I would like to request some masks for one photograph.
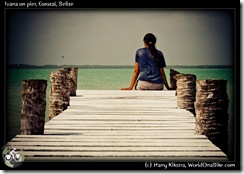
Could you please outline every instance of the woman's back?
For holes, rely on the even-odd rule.
[[[139,63],[140,75],[139,80],[153,82],[153,83],[162,84],[163,82],[163,80],[160,73],[160,68],[162,68],[166,66],[163,54],[162,52],[158,50],[158,52],[157,56],[159,60],[160,61],[156,62],[149,50],[148,48],[141,48],[137,50],[136,53],[135,61]]]

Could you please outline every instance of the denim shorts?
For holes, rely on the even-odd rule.
[[[163,90],[164,86],[164,84],[159,84],[146,81],[144,81],[138,80],[135,86],[135,90]]]

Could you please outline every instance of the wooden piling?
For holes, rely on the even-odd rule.
[[[70,70],[69,75],[70,73],[71,83],[71,87],[72,85],[70,92],[70,96],[76,96],[77,85],[78,73],[78,68],[76,67],[72,67]]]
[[[21,123],[20,134],[25,135],[40,135],[44,133],[45,116],[46,104],[46,94],[47,80],[23,80],[22,85],[22,98],[21,119]]]
[[[176,80],[174,77],[175,75],[180,74],[181,74],[181,73],[173,69],[170,69],[170,82],[171,88],[175,89],[176,90],[177,89],[177,85]]]
[[[73,67],[71,68],[65,68],[61,69],[64,70],[67,76],[67,87],[69,91],[70,94],[68,95],[72,96],[76,96],[77,84],[78,73],[78,69],[77,67]]]
[[[221,80],[205,80],[196,80],[196,100],[194,104],[196,113],[196,122],[195,129],[196,133],[205,135],[217,146],[224,152],[227,153],[228,149],[228,115],[229,117],[228,110],[228,103],[229,103],[227,91],[227,80],[219,79]]]
[[[70,97],[69,99],[70,95],[67,79],[67,70],[63,69],[62,69],[50,73],[51,90],[50,97],[49,115],[49,119],[51,119],[64,111],[69,105]]]
[[[195,110],[194,106],[196,91],[196,75],[192,74],[177,74],[173,77],[176,79],[176,83],[177,89],[176,88],[177,97],[177,106],[182,109],[185,109],[191,112],[195,115]]]
[[[69,68],[63,68],[50,73],[51,90],[50,97],[49,115],[49,119],[51,119],[64,111],[70,104],[70,96],[76,96],[77,84],[78,72],[78,68],[76,67],[71,67],[73,68],[67,67]]]
[[[62,74],[62,78],[63,77],[61,82],[63,90],[63,93],[60,94],[64,95],[60,98],[62,98],[63,105],[62,103],[62,109],[64,110],[68,109],[67,108],[70,104],[70,93],[71,85],[70,80],[71,82],[69,75],[70,68],[63,68],[59,70],[58,69],[58,73]]]

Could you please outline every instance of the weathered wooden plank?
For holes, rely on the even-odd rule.
[[[170,103],[176,103],[176,100],[171,99],[169,98],[165,99],[152,97],[153,98],[147,98],[143,99],[145,98],[139,99],[132,99],[128,98],[120,99],[115,98],[111,99],[103,98],[98,99],[94,98],[95,99],[91,98],[79,98],[81,99],[75,98],[77,99],[72,100],[72,102],[77,103],[88,102],[92,102],[92,101],[97,103],[101,103],[103,102],[108,103],[111,101],[117,102],[115,103],[109,103],[111,104],[126,104],[131,103],[136,101],[136,104],[144,103],[148,103],[146,102],[153,104],[153,103],[156,104],[160,104],[169,102]]]
[[[163,127],[176,126],[183,127],[187,127],[192,128],[192,124],[194,124],[194,122],[186,122],[174,123],[168,122],[168,125],[166,121],[163,123],[141,123],[137,121],[133,121],[130,123],[125,123],[124,124],[122,120],[121,122],[123,123],[118,123],[119,122],[113,123],[113,121],[103,121],[106,123],[97,122],[99,121],[94,121],[95,123],[96,124],[90,123],[92,121],[65,121],[59,120],[45,125],[45,128],[47,128],[51,126],[61,126],[61,125],[65,127],[66,126],[72,126],[76,127],[87,126],[97,126],[95,127],[102,126],[120,126],[124,127],[133,126],[139,127],[137,126],[148,126],[146,127],[152,126],[158,127],[157,126]]]
[[[89,157],[91,156],[81,157],[76,157],[72,156],[66,157],[60,156],[62,157],[51,156],[53,157],[48,156],[48,157],[39,156],[37,157],[26,157],[25,160],[27,162],[42,162],[40,161],[49,162],[143,162],[147,161],[154,162],[169,162],[170,160],[170,163],[177,162],[222,162],[226,162],[230,161],[225,157],[221,156],[222,157],[210,156],[158,156],[145,156],[141,157],[135,156],[126,157],[122,156],[113,157],[97,156]]]
[[[76,143],[85,142],[98,142],[96,143],[105,142],[109,142],[120,143],[120,142],[124,143],[128,142],[129,143],[135,143],[144,141],[142,142],[145,143],[151,143],[152,139],[137,139],[131,138],[121,139],[123,138],[117,139],[112,138],[94,139],[89,139],[85,137],[78,139],[40,139],[20,138],[16,138],[12,139],[12,142],[78,142]],[[157,143],[160,144],[165,142],[165,141],[173,143],[178,143],[184,141],[188,143],[188,142],[199,143],[208,143],[210,142],[205,140],[207,139],[183,139],[159,138],[155,139],[153,139],[153,143]]]
[[[12,141],[7,144],[10,145],[14,146],[21,145],[26,146],[30,145],[47,146],[98,146],[96,147],[105,146],[123,147],[134,146],[138,146],[142,147],[149,146],[157,146],[155,147],[162,146],[181,147],[198,146],[203,147],[208,146],[210,147],[214,145],[211,142],[207,141],[203,142],[201,141],[197,142],[187,141],[181,142],[183,141],[174,141],[174,142],[166,140],[159,143],[154,141],[148,142],[137,141],[137,142],[109,141],[105,142],[91,141],[84,141],[86,140],[78,142],[76,141],[71,142],[73,141],[45,142],[24,142],[18,142]]]
[[[149,121],[151,120],[145,121],[138,121],[134,120],[126,121],[108,120],[102,121],[104,122],[93,120],[95,121],[89,121],[83,120],[81,121],[65,120],[56,119],[51,122],[48,122],[44,125],[67,125],[71,126],[75,125],[79,126],[86,125],[131,125],[129,126],[137,125],[153,125],[157,126],[158,125],[162,126],[167,125],[165,126],[174,125],[193,126],[191,125],[195,123],[194,121],[188,121],[182,120],[175,122],[177,121]]]
[[[61,135],[50,135],[38,136],[39,135],[28,136],[18,135],[14,138],[32,138],[34,142],[35,139],[44,139],[42,140],[49,139],[72,139],[70,140],[76,139],[80,139],[84,138],[89,139],[109,139],[107,138],[114,139],[153,139],[162,138],[167,139],[171,138],[178,139],[207,139],[205,136],[201,135],[195,135],[188,133],[180,133],[182,132],[176,133],[172,133],[162,134],[161,132],[157,134],[139,134],[139,131],[138,133],[132,134],[127,133],[129,134],[123,133],[125,134],[119,133],[113,134],[99,133],[101,134],[91,133],[85,133],[81,135],[69,135],[65,136]]]
[[[100,135],[97,130],[86,130],[82,131],[68,130],[70,131],[64,130],[45,130],[45,134],[48,135],[80,135],[92,133],[90,134],[98,133],[96,134]],[[137,134],[141,132],[145,134],[151,134],[153,134],[157,131],[153,130],[147,130],[146,133],[145,132],[145,130],[138,130],[140,131],[132,130],[112,130],[114,131],[108,130],[104,130],[101,132],[113,132],[115,134],[120,134],[129,132],[133,135]],[[161,131],[160,133],[163,134],[163,133],[165,134],[172,133],[172,132],[176,133],[176,134],[181,132],[184,133],[192,133],[192,130],[174,130],[170,129],[172,130],[164,130],[164,132]],[[109,133],[108,134],[109,136]]]
[[[171,136],[180,138],[180,137],[185,135],[186,136],[191,136],[196,137],[201,136],[206,138],[205,136],[201,135],[197,135],[192,132],[193,131],[185,130],[180,131],[170,130],[158,131],[157,130],[151,131],[138,131],[132,130],[134,131],[102,131],[98,132],[92,131],[84,131],[80,134],[88,136],[89,135],[95,135],[95,134],[99,136],[106,135],[113,136],[111,135],[126,136],[153,136],[159,136],[164,137]],[[75,136],[77,136],[76,134]]]
[[[108,111],[103,111],[104,113],[108,113],[112,114],[114,113],[121,114],[125,113],[129,114],[130,113],[135,114],[135,113],[139,114],[143,113],[154,114],[154,115],[166,113],[171,114],[171,116],[175,116],[173,115],[178,114],[192,116],[194,115],[188,111],[181,109],[172,109],[174,108],[166,109],[167,108],[163,109],[158,108],[160,109],[159,111],[157,110],[147,111],[149,110],[139,110],[141,109],[136,110],[134,109],[133,111],[129,110],[128,111],[126,110]],[[67,113],[73,112],[80,113],[82,109],[83,112],[95,113],[93,114],[99,113],[100,115],[101,111],[93,110],[89,110],[82,107],[80,108],[70,108],[66,110],[59,114],[59,116]],[[91,106],[90,108],[92,108]]]
[[[216,151],[219,152],[220,151],[217,147],[213,146],[209,147],[208,146],[202,147],[198,147],[192,146],[181,148],[183,147],[171,147],[167,146],[163,147],[96,147],[92,146],[88,147],[82,146],[79,147],[75,146],[68,146],[70,147],[64,146],[65,147],[59,146],[24,146],[18,145],[20,146],[9,146],[16,148],[17,151],[22,151],[20,150],[27,151],[47,151],[45,152],[52,151],[67,151],[65,152],[72,151],[78,151],[82,152],[82,151],[86,152],[90,151],[108,151],[115,152],[119,151],[122,152],[126,152],[130,151],[141,152],[149,151],[156,152],[160,151],[163,152],[172,151],[179,152],[183,151],[188,152],[204,152],[209,153],[213,151],[216,152]]]
[[[167,129],[165,130],[174,129],[174,130],[177,129],[183,130],[184,129],[189,129],[189,127],[183,126],[164,126],[166,127],[158,126],[78,126],[80,127],[72,126],[48,126],[44,129],[49,130],[53,129],[62,130],[71,130],[69,129],[76,130],[162,130]],[[194,125],[192,125],[192,128],[194,128]]]
[[[89,106],[89,102],[83,101],[85,102],[70,102],[71,106],[67,107],[70,109],[77,109],[87,106],[99,107],[100,108],[104,107],[105,108],[109,107],[110,108],[117,108],[126,107],[127,109],[131,108],[138,109],[142,108],[142,106],[146,104],[149,105],[151,104],[149,103],[145,103],[133,104],[133,102],[124,104],[121,103],[123,102],[114,103],[112,103],[116,101],[111,101],[112,104],[109,103],[111,102],[105,103],[107,102],[90,102],[90,104]],[[171,103],[170,102],[166,103],[161,103],[153,105],[152,103],[151,107],[154,108],[156,108],[162,110],[164,108],[168,108],[177,109],[177,107],[175,103]]]
[[[131,102],[136,101],[136,103],[144,103],[148,101],[151,103],[154,101],[155,105],[157,103],[164,103],[167,101],[174,103],[178,101],[171,97],[173,96],[164,97],[156,96],[158,97],[150,96],[145,97],[143,96],[123,96],[125,95],[115,96],[106,95],[102,96],[97,96],[93,95],[95,96],[87,96],[72,98],[70,99],[74,102],[84,101],[89,102],[93,101],[98,103],[102,101],[108,102],[111,101],[116,101],[116,103],[118,102],[123,103],[124,100],[126,104],[127,103]]]
[[[150,111],[157,112],[163,112],[164,110],[163,108],[151,107],[147,108],[140,106],[142,107],[122,107],[124,106],[112,107],[109,106],[105,107],[101,107],[98,105],[89,105],[91,106],[85,105],[81,106],[80,105],[79,109],[75,110],[75,108],[73,109],[71,108],[67,110],[65,110],[66,112],[64,113],[75,112],[81,112],[81,110],[84,112],[88,112],[94,110],[97,112],[99,111],[102,112],[106,111],[107,112],[114,112],[119,111],[119,112],[123,111],[124,112],[131,111],[135,112],[139,111],[143,111],[152,112]],[[175,107],[171,109],[177,108]],[[171,112],[172,114],[172,111]]]
[[[182,151],[179,155],[179,152],[175,151],[168,151],[164,152],[159,151],[155,152],[151,151],[144,152],[138,152],[132,151],[134,152],[129,151],[125,152],[113,152],[109,151],[99,152],[92,152],[94,151],[85,152],[77,151],[73,152],[71,151],[67,152],[59,151],[41,152],[43,151],[35,152],[29,151],[25,151],[22,153],[26,156],[24,157],[33,156],[44,156],[42,157],[48,156],[48,157],[52,156],[73,157],[118,157],[163,157],[173,156],[175,157],[179,156],[190,157],[194,156],[203,157],[222,157],[223,155],[223,153],[214,151],[209,153],[204,152],[200,151],[194,152],[190,152]]]
[[[189,127],[191,128],[193,123],[192,122],[178,123],[173,123],[169,122],[169,124],[165,123],[139,123],[141,122],[133,123],[113,123],[105,122],[107,123],[102,123],[94,121],[95,122],[94,124],[89,122],[87,123],[85,120],[84,122],[80,121],[74,122],[76,121],[71,122],[71,121],[67,123],[66,121],[55,121],[55,122],[48,124],[45,125],[45,128],[52,127],[70,127],[70,126],[74,127],[91,126],[97,127],[101,126],[106,127],[110,126],[127,127],[163,127],[176,127],[174,126],[181,127]]]
[[[112,115],[119,116],[123,115],[124,116],[128,115],[129,116],[133,115],[142,116],[146,115],[151,116],[172,117],[175,117],[190,118],[193,120],[194,120],[194,116],[191,114],[187,112],[183,113],[181,113],[177,111],[174,114],[174,110],[168,111],[155,111],[149,112],[151,111],[133,110],[128,111],[120,110],[116,110],[118,111],[113,110],[107,111],[109,110],[98,110],[98,107],[93,113],[90,109],[90,111],[87,109],[69,109],[62,112],[58,117],[54,117],[54,118],[58,118],[63,116],[64,115],[87,115],[87,116],[91,115],[95,115],[99,116],[103,115]]]
[[[117,115],[119,116],[113,115],[97,115],[99,116],[93,115],[88,116],[80,115],[68,115],[67,113],[67,116],[61,116],[57,118],[54,119],[59,120],[71,120],[76,121],[80,120],[92,121],[90,120],[100,121],[104,120],[109,121],[134,121],[165,121],[170,120],[168,121],[188,120],[186,119],[192,120],[192,118],[167,117],[158,116],[154,116],[140,115],[142,116],[136,115],[131,115],[125,116]]]
[[[103,101],[107,102],[110,101],[117,101],[123,103],[122,101],[125,100],[127,102],[129,102],[136,101],[140,103],[144,103],[148,101],[151,102],[156,101],[160,103],[165,103],[167,101],[174,103],[172,102],[177,102],[177,100],[176,100],[170,96],[163,97],[161,96],[135,96],[117,95],[118,96],[110,95],[99,96],[93,95],[95,96],[84,95],[86,96],[78,96],[74,98],[71,98],[73,102],[85,101],[89,102],[90,101],[94,101],[98,102]]]
[[[114,90],[80,90],[80,89],[76,91],[77,96],[84,95],[92,95],[92,94],[97,96],[102,95],[114,95],[118,94],[129,95],[134,95],[138,96],[140,95],[145,96],[147,95],[151,96],[156,95],[156,96],[160,95],[164,96],[168,95],[169,96],[173,96],[175,95],[175,91],[174,90],[168,91],[165,90],[165,91],[152,90],[148,91],[137,91],[131,90],[133,91]]]

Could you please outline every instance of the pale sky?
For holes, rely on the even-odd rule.
[[[63,65],[134,65],[135,59],[135,53],[137,49],[143,47],[143,38],[146,33],[153,33],[157,38],[156,47],[161,50],[164,54],[167,65],[232,65],[234,58],[234,14],[234,10],[213,9],[209,10],[191,9],[115,9],[69,9],[47,10],[43,9],[27,10],[8,10],[6,20],[6,49],[8,64],[25,64],[44,65],[48,64]]]

